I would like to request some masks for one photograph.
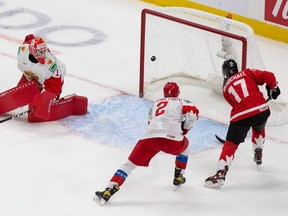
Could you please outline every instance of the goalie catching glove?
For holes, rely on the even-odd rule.
[[[280,89],[277,85],[275,88],[271,88],[267,85],[266,84],[267,95],[269,99],[275,99],[273,100],[277,99],[277,98],[281,93]]]

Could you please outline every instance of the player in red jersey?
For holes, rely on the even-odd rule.
[[[133,169],[134,169],[138,166],[148,167],[150,161],[155,155],[161,151],[176,156],[175,163],[175,168],[173,184],[178,186],[185,183],[184,171],[185,171],[189,154],[187,149],[189,142],[185,135],[193,126],[198,118],[198,114],[199,112],[195,105],[189,101],[178,98],[179,92],[179,86],[174,82],[167,82],[163,89],[164,97],[157,100],[153,105],[149,113],[148,128],[141,139],[137,143],[128,158],[128,161],[124,164],[115,172],[104,191],[96,191],[94,199],[98,204],[103,204],[109,200],[114,193],[118,191],[120,187],[124,182]]]
[[[272,72],[258,70],[246,69],[242,71],[238,71],[237,63],[232,58],[223,62],[222,71],[224,79],[223,90],[223,95],[226,101],[230,104],[232,108],[230,116],[230,123],[227,134],[226,139],[221,152],[218,163],[217,174],[207,178],[205,182],[205,186],[210,187],[214,187],[223,186],[227,172],[232,163],[236,151],[240,143],[244,142],[248,132],[252,127],[252,142],[254,158],[254,162],[258,165],[262,165],[262,154],[265,137],[265,127],[267,120],[270,115],[270,110],[263,95],[258,86],[266,84],[267,94],[270,99],[276,99],[281,94],[275,77]]]

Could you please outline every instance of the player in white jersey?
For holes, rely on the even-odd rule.
[[[94,199],[98,204],[103,204],[109,200],[114,193],[118,191],[120,187],[124,182],[133,169],[134,169],[138,166],[148,167],[150,161],[155,155],[161,151],[176,156],[175,163],[175,167],[173,184],[178,186],[185,183],[186,180],[184,176],[189,154],[188,147],[189,142],[185,135],[191,129],[198,118],[199,111],[195,105],[189,101],[178,98],[180,92],[177,83],[173,82],[167,82],[163,89],[164,97],[155,101],[149,113],[148,129],[137,143],[128,158],[128,161],[119,168],[113,175],[104,191],[96,191]]]
[[[66,66],[52,54],[48,48],[46,43],[43,38],[30,34],[25,37],[23,44],[18,47],[17,63],[18,69],[22,72],[22,76],[16,87],[8,90],[0,94],[0,114],[5,113],[23,106],[29,105],[29,109],[28,122],[34,122],[51,121],[66,117],[70,115],[74,115],[85,114],[87,111],[87,107],[88,101],[86,97],[73,95],[72,96],[59,99],[62,89],[66,72]]]
[[[17,62],[18,69],[23,73],[20,83],[30,81],[35,79],[40,85],[40,87],[55,93],[58,97],[61,92],[66,72],[66,66],[54,55],[50,51],[47,47],[47,45],[42,38],[37,36],[29,35],[24,42],[18,49]]]

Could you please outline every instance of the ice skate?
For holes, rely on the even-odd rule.
[[[102,205],[106,203],[120,188],[118,185],[114,185],[113,188],[111,188],[107,187],[104,191],[97,191],[95,192],[95,196],[92,198],[100,205]]]
[[[220,187],[224,185],[226,175],[228,171],[228,165],[227,167],[226,165],[224,170],[218,170],[216,174],[212,176],[207,178],[205,181],[205,185],[206,187],[215,188]]]
[[[175,167],[174,177],[173,184],[176,186],[184,184],[186,181],[186,179],[181,172],[183,170],[177,167]]]
[[[258,165],[261,165],[262,163],[262,149],[260,148],[256,148],[254,154],[254,159],[253,157],[254,162]]]
[[[181,172],[183,170],[177,167],[175,167],[174,176],[173,185],[176,186],[176,190],[177,189],[183,184],[186,182],[186,179]]]

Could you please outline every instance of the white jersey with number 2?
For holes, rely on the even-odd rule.
[[[194,104],[189,101],[176,97],[165,97],[155,101],[149,113],[149,123],[148,128],[142,137],[143,139],[161,137],[173,140],[179,141],[183,140],[184,136],[182,131],[181,126],[183,119],[186,119],[185,125],[189,125],[186,129],[190,130],[198,117],[198,113],[192,112],[196,110],[198,111]]]

